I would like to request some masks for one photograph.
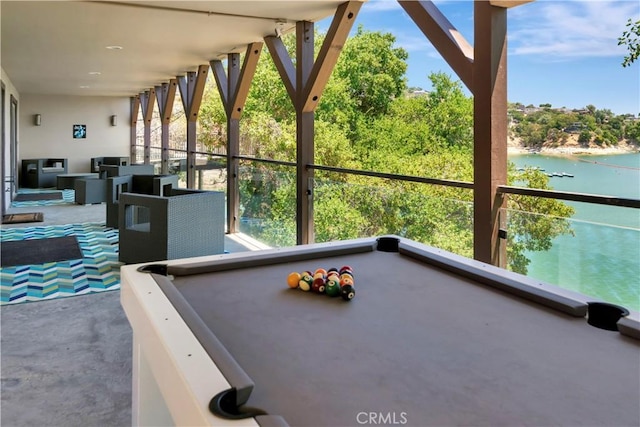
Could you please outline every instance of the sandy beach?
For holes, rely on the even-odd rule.
[[[640,146],[626,141],[621,141],[617,146],[599,146],[593,143],[586,145],[577,142],[577,138],[572,135],[566,143],[561,145],[546,143],[539,147],[534,148],[526,147],[518,140],[513,138],[509,138],[508,143],[508,155],[531,154],[540,154],[552,156],[589,155],[609,155],[635,153],[640,152]]]

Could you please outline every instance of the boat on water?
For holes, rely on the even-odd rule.
[[[575,175],[564,172],[555,172],[551,173],[547,173],[545,174],[549,177],[568,177],[573,178],[574,176]]]

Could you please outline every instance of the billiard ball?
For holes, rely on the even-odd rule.
[[[352,280],[354,280],[354,276],[351,273],[345,272],[340,275],[340,279],[344,278],[348,278]]]
[[[355,290],[353,286],[351,285],[344,285],[346,286],[342,286],[340,290],[340,294],[343,300],[349,301],[354,298],[355,294]]]
[[[341,287],[343,287],[349,285],[353,286],[354,284],[354,280],[350,277],[346,275],[342,277],[341,276],[339,283]]]
[[[327,275],[320,271],[316,271],[313,276],[314,279],[320,278],[325,279]]]
[[[340,288],[339,281],[335,278],[332,277],[326,280],[325,292],[328,296],[333,297],[338,296],[340,293]]]
[[[294,272],[293,272],[288,275],[287,279],[287,283],[290,288],[297,288],[301,279],[301,277],[300,273]]]
[[[350,272],[351,274],[353,273],[353,269],[349,266],[345,266],[347,265],[343,266],[339,269],[339,273],[342,274],[345,272]]]
[[[319,274],[326,277],[327,273],[327,271],[326,270],[322,268],[317,268],[314,273],[314,277]]]
[[[301,290],[305,291],[305,292],[310,290],[313,282],[313,279],[308,272],[304,272],[306,273],[303,273],[298,285]]]
[[[324,293],[325,291],[325,279],[322,277],[318,277],[313,280],[311,288],[313,292],[320,293]]]
[[[338,269],[334,267],[331,268],[330,267],[327,271],[327,275],[328,274],[332,272],[334,272],[338,273]]]

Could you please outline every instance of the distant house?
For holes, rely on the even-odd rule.
[[[580,122],[575,122],[563,129],[564,132],[569,133],[579,133],[585,128],[586,128],[585,124],[584,124]]]

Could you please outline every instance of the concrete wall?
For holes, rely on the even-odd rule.
[[[19,159],[56,157],[68,159],[68,173],[90,172],[90,158],[106,156],[122,157],[130,155],[130,113],[129,99],[113,97],[58,96],[21,94],[19,110],[20,133],[19,144]],[[73,139],[73,127],[76,123],[86,125],[86,139]],[[34,123],[34,114],[41,114],[41,125],[37,127]],[[112,115],[117,115],[117,125],[112,127],[111,120]]]

